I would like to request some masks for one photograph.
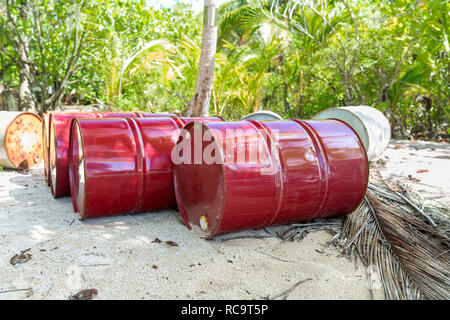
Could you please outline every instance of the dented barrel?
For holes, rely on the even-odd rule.
[[[174,179],[176,198],[180,212],[187,226],[197,232],[201,237],[209,238],[215,235],[247,229],[262,228],[272,225],[348,214],[356,208],[364,197],[368,181],[368,162],[363,146],[354,131],[344,123],[336,120],[308,120],[265,121],[250,120],[238,122],[189,123],[183,128],[176,146],[179,156],[174,165]]]
[[[20,112],[0,111],[0,167],[19,169],[25,170],[39,163],[42,159],[42,121],[40,117],[35,114],[27,112]]]
[[[383,113],[373,107],[365,106],[345,106],[347,107],[332,108],[326,109],[320,112],[313,117],[315,119],[336,119],[344,122],[350,126],[358,135],[367,153],[368,158],[370,161],[377,160],[388,146],[391,136],[391,128],[388,120]]]
[[[70,185],[73,205],[75,212],[79,212],[81,219],[142,212],[176,207],[176,203],[173,184],[171,152],[177,141],[179,132],[184,125],[193,121],[222,121],[222,118],[193,118],[161,117],[159,118],[136,118],[84,119],[76,118],[72,121],[71,128],[69,151],[69,169]]]

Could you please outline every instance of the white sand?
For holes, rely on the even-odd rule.
[[[326,232],[310,233],[304,240],[293,242],[283,242],[277,238],[224,240],[223,236],[209,241],[203,240],[180,223],[174,210],[97,219],[81,222],[73,211],[70,197],[54,201],[49,189],[45,184],[42,166],[25,174],[7,170],[0,173],[0,291],[19,289],[31,289],[0,294],[0,299],[66,299],[81,289],[97,288],[99,299],[258,299],[274,297],[291,287],[300,280],[311,279],[301,284],[289,295],[288,299],[369,299],[370,295],[367,286],[366,269],[360,262],[357,269],[355,262],[341,256],[338,250],[327,245],[332,236]],[[436,150],[421,149],[419,158],[418,151],[405,145],[402,149],[393,149],[395,141],[385,153],[390,159],[380,171],[386,178],[396,174],[417,176],[426,186],[415,184],[419,191],[426,188],[431,197],[445,202],[449,194],[442,194],[442,188],[449,192],[450,179],[448,169],[450,165],[448,145],[432,145]],[[24,264],[13,266],[9,262],[12,256],[28,248],[32,258]],[[168,240],[175,241],[180,247],[171,247],[164,243]],[[429,169],[428,173],[416,174],[417,169]],[[382,290],[376,290],[375,297],[382,298]],[[268,235],[263,231],[248,231],[260,235]],[[162,243],[151,243],[157,237]]]

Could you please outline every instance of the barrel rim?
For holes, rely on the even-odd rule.
[[[49,138],[50,136],[49,143],[49,167],[50,185],[51,191],[54,198],[57,198],[56,194],[57,180],[57,166],[58,168],[57,161],[57,154],[56,149],[57,139],[53,136],[55,136],[55,126],[53,120],[52,121],[49,125]],[[52,152],[54,152],[54,159],[54,165],[55,175],[53,178],[52,156]],[[53,137],[53,141],[52,143],[52,139]],[[53,149],[52,147],[53,144]]]
[[[349,114],[360,123],[362,127],[367,138],[367,148],[364,146],[363,139],[357,134],[358,139],[360,140],[363,147],[366,153],[368,152],[370,148],[370,144],[369,133],[367,128],[364,122],[353,112],[349,110],[344,107],[331,107],[333,108],[328,108],[321,111],[316,114],[311,120],[325,120],[327,119],[338,120],[345,123],[345,121],[333,117],[317,119],[316,117],[322,114],[331,110],[341,110]],[[351,126],[350,125],[346,123],[347,126]],[[356,133],[355,129],[353,131]]]
[[[42,129],[41,127],[42,133],[42,147],[44,166],[44,171],[45,181],[49,187],[48,169],[47,170],[48,162],[48,149],[47,144],[48,144],[46,139],[47,131],[46,125],[48,122],[49,116],[48,111],[43,114],[42,121]]]
[[[74,191],[73,178],[73,169],[74,171],[73,164],[73,145],[74,133],[76,129],[80,130],[80,135],[81,141],[77,142],[82,149],[84,155],[84,146],[83,137],[77,118],[73,118],[71,122],[70,128],[69,149],[68,165],[70,189],[71,191],[72,204],[75,212],[79,214],[81,220],[85,220],[86,198],[86,191],[84,190],[83,195],[83,211],[79,208],[76,200],[76,196]],[[86,164],[83,167],[84,172],[84,176],[87,177],[86,172]],[[83,188],[86,189],[86,182]],[[79,194],[79,189],[78,192]]]
[[[48,174],[48,185],[51,189],[52,184],[52,180],[50,168],[50,150],[51,132],[50,127],[53,120],[53,112],[49,112],[48,121],[48,133],[47,131],[48,139],[47,143],[48,142],[47,146],[48,150],[47,152],[48,160],[47,170]]]
[[[54,115],[62,114],[63,115],[70,115],[75,116],[76,114],[83,113],[75,110],[64,110],[62,111],[50,110],[44,113],[43,122],[43,129],[46,121],[47,125],[45,128],[45,132],[43,131],[43,139],[44,137],[43,146],[45,143],[46,150],[44,150],[47,155],[43,156],[47,158],[47,164],[44,157],[44,172],[46,175],[46,179],[47,185],[51,187],[51,183],[50,166],[49,160],[50,156],[50,148],[49,143],[51,139],[51,135],[50,124]]]
[[[52,132],[51,127],[54,120],[55,119],[53,119],[56,114],[56,112],[55,111],[51,111],[49,112],[48,125],[48,153],[48,165],[47,169],[48,173],[48,180],[49,178],[48,184],[50,187],[53,196],[53,191],[52,187],[53,181],[51,171],[50,155],[51,145]]]
[[[260,110],[246,115],[241,118],[240,120],[254,120],[261,121],[261,119],[257,119],[247,118],[255,115],[260,114],[264,114],[269,115],[274,117],[273,121],[274,120],[283,120],[282,116],[272,111],[268,110]],[[267,120],[271,121],[268,119],[267,119]]]

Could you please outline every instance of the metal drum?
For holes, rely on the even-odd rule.
[[[219,118],[192,118],[162,117],[160,118],[90,119],[77,119],[72,120],[69,150],[69,171],[72,200],[75,212],[79,212],[81,219],[142,212],[176,207],[173,183],[171,153],[177,141],[179,132],[184,125],[193,121],[223,121]]]
[[[279,115],[278,114],[271,111],[263,110],[262,110],[246,115],[240,120],[251,120],[249,119],[258,120],[282,120],[283,118]]]
[[[67,196],[70,196],[70,190],[68,166],[68,153],[70,129],[70,125],[73,118],[81,119],[82,118],[100,118],[123,117],[140,117],[142,113],[138,112],[106,113],[91,112],[87,113],[70,114],[58,113],[54,113],[50,114],[49,121],[49,167],[48,169],[50,181],[50,185],[52,193],[55,198]]]
[[[220,234],[247,229],[262,228],[272,225],[347,214],[353,211],[363,199],[367,186],[369,169],[366,155],[359,139],[352,129],[342,122],[334,120],[308,120],[263,121],[249,120],[237,122],[190,123],[183,128],[177,143],[182,158],[174,166],[174,178],[176,198],[180,212],[188,228],[195,230],[201,237],[208,238]]]
[[[388,119],[377,109],[367,106],[349,106],[347,107],[343,107],[326,109],[320,112],[313,117],[315,119],[337,119],[342,121],[349,125],[358,135],[367,153],[369,161],[377,160],[388,146],[391,136],[391,128]]]
[[[39,163],[42,159],[42,119],[35,114],[27,112],[18,112],[0,111],[0,167],[19,169],[27,169]]]
[[[49,171],[50,173],[49,164],[49,120],[50,114],[59,114],[61,113],[67,115],[74,115],[82,113],[83,112],[77,111],[49,111],[43,114],[42,129],[42,149],[44,165],[44,171],[45,179],[47,183],[48,186],[50,186],[50,182]]]

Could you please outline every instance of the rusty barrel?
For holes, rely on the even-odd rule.
[[[35,114],[27,112],[18,112],[0,111],[0,166],[8,168],[21,169],[27,169],[39,163],[42,159],[42,119]]]
[[[363,199],[366,191],[369,171],[367,158],[363,146],[354,131],[344,123],[336,120],[284,120],[266,121],[249,120],[236,122],[189,123],[183,128],[176,146],[180,158],[174,160],[174,179],[176,198],[180,212],[188,228],[192,229],[204,238],[240,230],[266,227],[272,225],[325,217],[344,215],[353,211]]]
[[[72,201],[75,212],[79,212],[81,219],[142,212],[176,207],[176,203],[173,184],[171,152],[177,141],[179,132],[184,125],[193,121],[223,121],[219,117],[207,118],[194,118],[160,117],[161,118],[83,119],[76,118],[72,121],[71,128],[69,151],[69,172]]]
[[[350,126],[358,135],[366,151],[369,160],[372,161],[377,160],[388,146],[391,136],[391,128],[388,120],[383,113],[373,107],[365,106],[345,106],[347,107],[332,108],[326,109],[320,112],[313,117],[315,119],[336,119],[344,122]]]
[[[88,112],[84,113],[73,114],[57,113],[51,113],[49,119],[49,165],[48,169],[52,194],[56,198],[70,195],[70,188],[68,166],[68,153],[70,129],[70,125],[73,118],[95,118],[128,117],[141,117],[143,116],[141,112],[107,112],[103,113],[93,112]],[[159,117],[160,115],[147,113],[144,117]]]

